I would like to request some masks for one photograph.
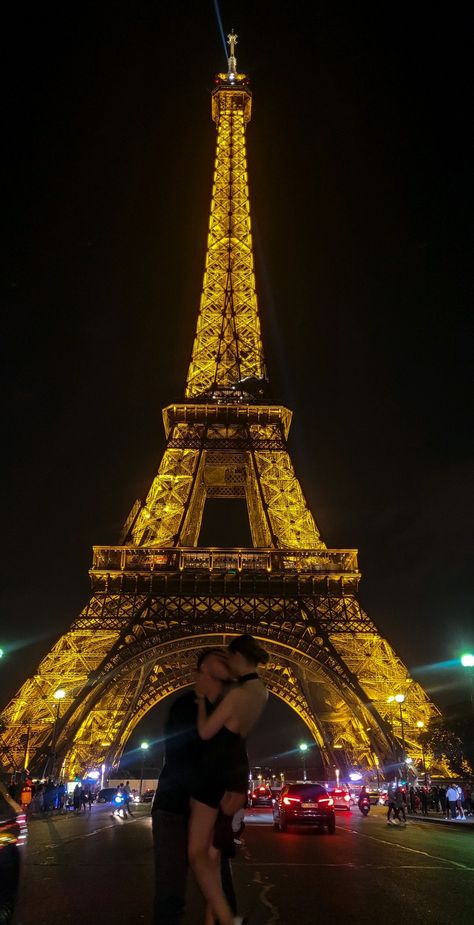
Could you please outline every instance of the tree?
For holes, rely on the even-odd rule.
[[[461,776],[473,773],[474,765],[474,721],[472,717],[457,713],[450,716],[445,716],[431,720],[426,731],[421,734],[420,739],[426,752],[431,753],[435,759],[445,759],[448,763],[454,774]]]

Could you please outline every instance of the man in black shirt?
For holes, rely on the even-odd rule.
[[[155,865],[155,896],[153,925],[181,925],[184,916],[186,883],[188,869],[187,850],[187,829],[190,805],[190,798],[202,743],[197,732],[197,708],[194,689],[180,696],[171,706],[165,726],[165,762],[152,806],[152,819]],[[197,661],[197,671],[207,674],[209,694],[206,704],[209,713],[220,700],[231,678],[225,652],[217,647],[203,651]],[[232,877],[228,857],[222,857],[221,868],[223,888],[230,906],[236,914]],[[232,844],[231,820],[224,817],[218,827],[221,832],[229,826],[230,840]]]

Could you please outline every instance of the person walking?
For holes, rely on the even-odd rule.
[[[421,789],[421,806],[423,815],[428,815],[428,790],[425,784]]]
[[[132,802],[132,798],[130,786],[129,781],[127,781],[124,786],[123,790],[124,794],[124,800],[123,807],[125,816],[129,815],[129,816],[133,818],[133,814],[130,808],[130,803]]]
[[[472,791],[470,783],[467,783],[464,787],[464,806],[466,815],[471,815],[472,811]]]
[[[394,819],[397,818],[397,812],[395,796],[396,790],[396,783],[390,782],[388,786],[387,795],[387,824],[394,824]],[[393,813],[393,819],[391,818]]]
[[[395,793],[395,813],[396,817],[401,825],[406,825],[407,821],[406,817],[405,804],[405,796],[403,791],[401,787],[397,787]],[[399,817],[401,813],[402,818]]]
[[[448,807],[446,795],[447,791],[446,787],[444,785],[439,787],[438,791],[438,795],[439,803],[441,808],[440,811],[447,816]]]
[[[78,815],[81,811],[82,799],[82,788],[79,783],[75,785],[73,793],[73,808],[74,814]]]
[[[458,792],[457,788],[453,782],[451,782],[447,790],[446,795],[446,803],[447,813],[446,818],[449,818],[449,813],[451,813],[451,817],[454,821],[457,816],[457,808]]]
[[[464,799],[464,794],[461,786],[456,784],[456,788],[458,796],[456,801],[456,805],[459,816],[464,820],[465,818],[464,805],[463,807]]]
[[[191,792],[196,781],[202,744],[197,731],[197,707],[195,693],[193,689],[176,698],[169,711],[164,730],[165,746],[165,761],[151,808],[155,871],[155,894],[153,910],[153,925],[181,925],[184,917],[188,861],[187,850]],[[226,652],[222,648],[215,647],[202,651],[197,660],[197,676],[207,676],[206,712],[211,713],[227,691],[232,680]],[[237,906],[229,858],[234,851],[222,852],[221,875],[223,888],[233,914],[237,916]],[[219,847],[223,847],[223,833],[229,820],[221,815],[216,831]],[[230,840],[232,843],[232,832],[230,824]]]
[[[268,654],[251,635],[245,634],[232,640],[228,648],[230,672],[238,679],[238,685],[227,694],[212,713],[208,717],[205,706],[206,678],[198,678],[195,689],[198,708],[197,728],[200,737],[206,744],[202,754],[197,783],[192,792],[188,850],[190,863],[207,904],[205,925],[211,925],[216,918],[220,925],[234,925],[235,920],[223,892],[219,876],[218,853],[213,845],[213,832],[219,808],[228,816],[233,816],[237,810],[245,805],[248,787],[245,740],[262,713],[268,698],[268,693],[256,670],[259,664],[267,664]]]

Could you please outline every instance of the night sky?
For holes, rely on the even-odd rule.
[[[254,115],[247,134],[256,273],[265,348],[273,396],[294,410],[289,448],[305,493],[327,546],[359,548],[362,605],[440,706],[467,699],[466,678],[454,663],[463,649],[474,647],[471,584],[473,497],[469,256],[472,250],[472,214],[470,25],[458,9],[392,5],[371,12],[329,4],[253,2],[221,2],[225,33],[236,29],[238,68],[251,76]],[[204,263],[215,141],[209,105],[213,74],[227,66],[212,0],[178,4],[137,1],[126,4],[71,4],[11,10],[3,23],[3,186],[4,244],[1,252],[3,319],[3,522],[0,703],[5,703],[87,601],[92,544],[114,544],[134,499],[145,495],[165,447],[161,408],[183,395],[198,309]],[[297,730],[287,708],[272,706],[286,730],[277,747],[288,747]],[[262,735],[262,749],[271,752],[276,743]]]

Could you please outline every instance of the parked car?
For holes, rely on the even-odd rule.
[[[145,803],[152,802],[153,798],[155,794],[155,789],[151,788],[146,788],[148,789],[144,790],[139,801]]]
[[[113,801],[117,793],[118,788],[114,787],[115,788],[104,788],[100,790],[97,796],[97,803],[105,803]]]
[[[4,785],[0,783],[0,922],[7,924],[13,921],[17,895],[21,863],[21,850],[26,841],[27,833],[27,826],[26,815],[21,808],[10,796]]]
[[[251,807],[260,806],[272,806],[273,798],[272,790],[266,785],[260,785],[253,790],[249,798],[249,804]]]
[[[351,806],[351,796],[349,792],[343,788],[335,788],[334,790],[328,791],[328,795],[333,798],[334,805],[334,809],[339,810],[350,810]]]
[[[273,803],[273,816],[275,829],[281,832],[286,832],[289,825],[304,826],[311,825],[321,829],[327,828],[328,833],[335,834],[335,824],[334,801],[322,785],[315,783],[299,783],[286,785]]]

